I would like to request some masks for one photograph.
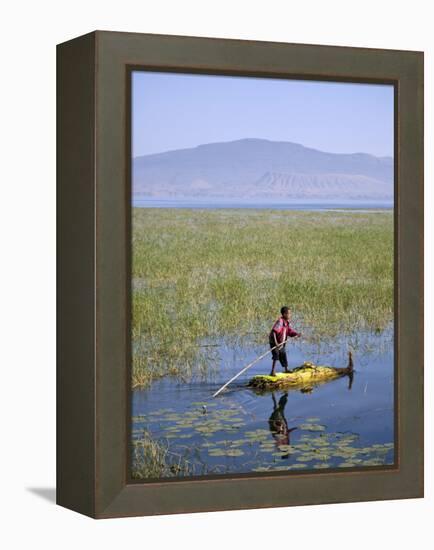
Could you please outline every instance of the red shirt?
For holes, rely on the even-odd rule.
[[[282,317],[280,317],[274,324],[270,333],[270,338],[273,339],[273,332],[276,336],[277,344],[283,343],[282,342],[286,341],[287,337],[294,337],[300,334],[294,330],[290,327],[289,322]]]

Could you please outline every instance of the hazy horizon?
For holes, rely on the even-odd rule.
[[[363,154],[331,154],[290,142],[280,142],[258,139],[242,139],[228,142],[213,143],[192,148],[180,149],[158,154],[135,157],[132,162],[133,190],[135,195],[144,195],[155,198],[171,197],[179,199],[189,197],[239,200],[254,199],[258,200],[273,199],[340,199],[377,200],[392,199],[394,166],[392,157],[379,157]]]
[[[175,151],[189,150],[208,145],[221,144],[219,143],[226,144],[238,141],[251,140],[260,140],[284,143],[291,143],[297,145],[316,151],[332,154],[365,154],[373,156],[377,158],[386,159],[394,159],[393,153],[388,155],[375,155],[366,151],[336,152],[325,151],[302,143],[284,140],[271,140],[271,139],[254,136],[245,136],[245,137],[233,140],[213,142],[199,143],[193,146],[165,150],[152,153],[147,153],[138,155],[131,157],[134,159],[140,158],[140,157],[174,152]]]

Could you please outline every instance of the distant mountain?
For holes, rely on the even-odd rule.
[[[393,159],[389,157],[376,157],[365,153],[343,154],[327,153],[290,142],[279,142],[253,138],[247,138],[235,141],[205,144],[196,147],[137,157],[133,159],[133,191],[135,198],[172,199],[250,199],[254,200],[295,199],[393,200]]]

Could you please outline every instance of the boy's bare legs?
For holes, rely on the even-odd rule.
[[[270,376],[275,376],[275,365],[277,360],[273,360],[272,363],[272,368],[270,374]]]

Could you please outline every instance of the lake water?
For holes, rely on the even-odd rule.
[[[270,357],[265,358],[240,377],[215,399],[212,394],[243,367],[267,349],[265,345],[239,346],[228,344],[209,349],[215,356],[216,368],[207,374],[206,379],[198,378],[185,382],[168,377],[155,381],[149,389],[133,391],[132,410],[133,414],[132,439],[142,438],[144,429],[168,450],[168,457],[189,467],[183,471],[177,471],[176,475],[213,475],[283,470],[292,471],[304,471],[334,468],[354,468],[392,465],[394,460],[394,383],[393,330],[389,330],[381,334],[360,334],[324,344],[321,349],[302,341],[291,341],[286,345],[290,369],[300,365],[306,360],[316,364],[340,367],[346,366],[348,349],[353,348],[355,371],[352,381],[345,377],[316,386],[307,391],[296,390],[256,393],[246,385],[254,374],[267,374],[270,369]]]
[[[168,199],[164,200],[156,199],[144,199],[133,197],[133,207],[154,208],[182,208],[205,209],[237,208],[260,209],[295,210],[333,210],[337,209],[366,210],[389,209],[393,209],[393,202],[389,201],[300,201],[295,200],[290,202],[280,201],[266,202],[262,201],[222,200],[216,199],[211,201],[189,200],[178,200]]]

